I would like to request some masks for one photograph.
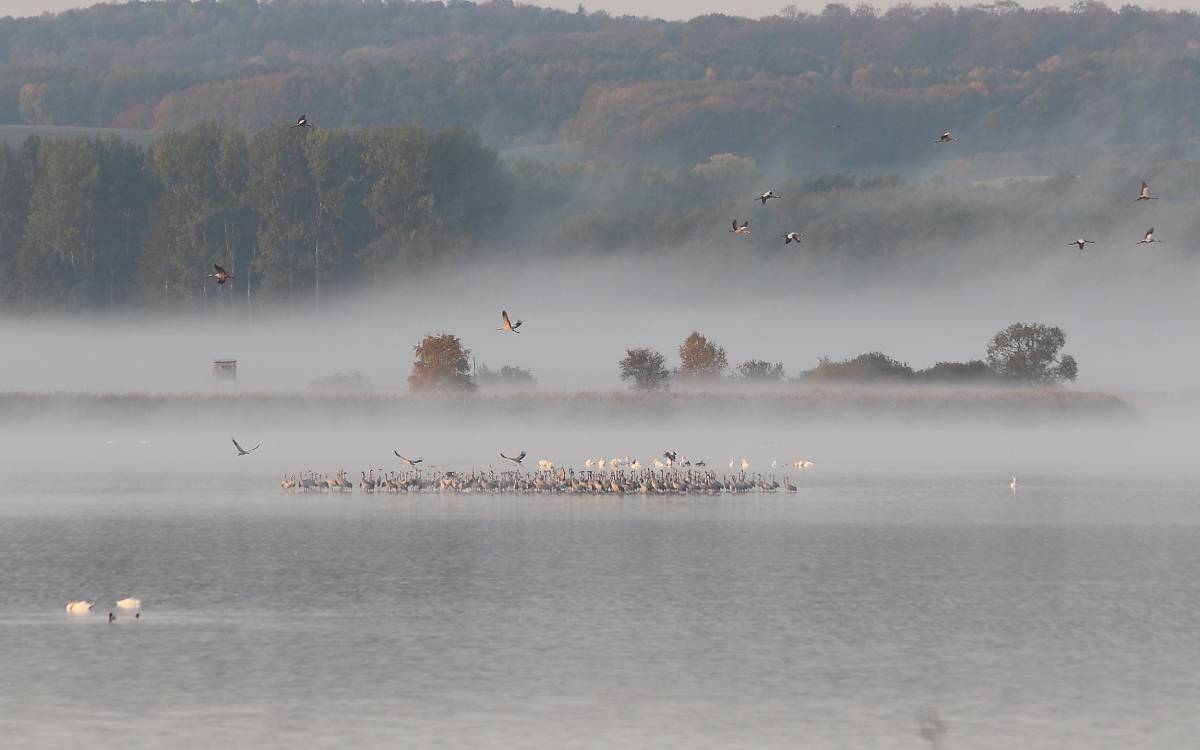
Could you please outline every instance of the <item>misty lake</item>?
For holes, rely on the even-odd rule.
[[[1005,475],[969,470],[809,472],[796,496],[645,497],[284,495],[269,477],[258,483],[202,471],[163,471],[149,462],[135,471],[68,474],[11,470],[0,509],[0,733],[7,747],[52,748],[82,741],[137,748],[334,747],[1177,748],[1190,746],[1200,730],[1200,516],[1194,473],[1051,470],[1024,477],[1018,497],[1010,495]],[[105,614],[124,595],[144,600],[141,619],[122,612],[111,626]],[[82,597],[99,602],[92,616],[70,617],[64,603]]]

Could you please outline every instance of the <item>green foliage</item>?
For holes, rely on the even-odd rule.
[[[680,366],[678,372],[682,377],[701,378],[719,378],[728,366],[725,350],[709,340],[698,332],[692,332],[679,347]]]
[[[475,371],[475,381],[480,387],[495,390],[512,390],[536,388],[537,381],[530,370],[516,366],[505,365],[496,370],[481,364]]]
[[[633,381],[634,389],[644,391],[654,391],[667,389],[669,380],[669,373],[665,367],[665,360],[662,353],[646,348],[629,349],[619,364],[621,381]]]
[[[0,268],[15,280],[0,292],[0,304],[9,309],[90,309],[159,304],[188,308],[247,304],[250,290],[258,297],[292,303],[310,296],[318,305],[324,292],[349,289],[369,277],[448,259],[474,247],[476,238],[493,229],[488,222],[502,223],[525,183],[473,135],[459,130],[435,132],[409,127],[356,131],[270,127],[247,139],[245,132],[206,123],[164,134],[148,150],[117,138],[28,139],[18,151],[0,143]],[[214,263],[224,266],[235,278],[219,288],[206,278]]]
[[[568,139],[600,153],[691,164],[723,151],[752,156],[761,164],[801,157],[815,169],[906,160],[930,136],[931,122],[958,124],[991,150],[1032,142],[1074,143],[1081,120],[1094,132],[1124,141],[1147,140],[1145,112],[1155,112],[1181,140],[1197,136],[1194,49],[1188,44],[1200,36],[1200,16],[1194,13],[1110,8],[1099,3],[1029,9],[1005,2],[960,7],[899,5],[884,12],[835,4],[815,15],[791,9],[759,20],[714,15],[674,22],[551,10],[509,2],[226,1],[110,4],[43,18],[0,19],[0,122],[173,130],[208,121],[257,131],[306,110],[320,127],[361,127],[403,122],[434,129],[478,123],[491,143],[525,145]],[[1154,71],[1154,86],[1146,85],[1146,71]]]
[[[841,361],[834,361],[827,358],[821,358],[816,368],[804,372],[803,376],[806,381],[823,382],[902,382],[913,378],[913,370],[907,363],[901,362],[879,352],[869,352]]]
[[[737,366],[735,377],[741,381],[757,383],[782,382],[784,378],[784,368],[781,362],[772,363],[764,360],[751,359]]]
[[[1003,378],[1024,383],[1054,383],[1074,380],[1078,373],[1077,363],[1072,356],[1058,356],[1067,338],[1061,328],[1037,323],[1015,323],[995,335],[987,347],[988,366]]]
[[[470,350],[463,347],[458,337],[451,334],[430,334],[414,347],[416,357],[408,381],[412,391],[473,391],[477,388],[470,375]]]
[[[938,362],[930,368],[919,370],[914,373],[917,380],[924,382],[943,384],[981,384],[995,379],[995,373],[988,367],[987,363],[981,360],[972,360],[965,362]]]

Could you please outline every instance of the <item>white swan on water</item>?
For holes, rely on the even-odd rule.
[[[66,611],[71,614],[75,615],[86,614],[90,613],[93,606],[92,602],[81,600],[77,601],[71,601],[66,606]]]
[[[140,599],[132,597],[128,597],[114,602],[117,608],[125,610],[133,610],[140,609],[141,603],[142,603]]]

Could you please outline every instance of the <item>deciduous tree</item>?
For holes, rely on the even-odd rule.
[[[470,375],[470,350],[465,348],[457,336],[443,333],[427,335],[421,342],[414,346],[415,359],[408,381],[411,389],[415,391],[473,391],[476,387]]]

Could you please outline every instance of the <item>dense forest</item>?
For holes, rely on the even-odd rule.
[[[912,146],[947,128],[971,133],[961,151],[995,150],[1050,143],[1176,140],[1200,135],[1200,15],[1080,1],[1067,10],[1029,9],[1004,1],[964,8],[830,4],[816,15],[785,8],[778,15],[757,20],[715,15],[679,22],[556,11],[504,2],[385,2],[381,0],[168,0],[103,6],[37,18],[0,20],[0,122],[172,130],[210,121],[254,131],[305,112],[317,126],[348,127],[413,124],[429,128],[468,127],[496,147],[566,143],[593,155],[691,164],[725,151],[763,160],[784,155],[821,169],[912,161]]]
[[[830,5],[814,15],[788,9],[761,21],[715,15],[678,23],[496,3],[383,2],[375,0],[175,1],[106,5],[39,18],[0,20],[0,149],[0,306],[9,311],[237,307],[259,300],[314,305],[338,291],[383,283],[393,275],[512,253],[558,255],[658,247],[726,261],[791,258],[857,269],[962,256],[966,247],[1003,248],[1007,262],[1061,253],[1080,232],[1108,247],[1128,247],[1157,221],[1168,240],[1200,234],[1200,165],[1194,155],[1200,88],[1200,16],[1079,2],[1069,10],[1028,10],[1007,2],[961,9]],[[1142,178],[1163,198],[1151,207],[1132,202]],[[220,287],[205,277],[217,263],[234,277]],[[751,221],[751,235],[727,234],[733,218]],[[752,199],[769,187],[783,197],[764,208]],[[120,135],[77,135],[86,127],[123,128]],[[947,127],[962,138],[948,145],[932,142]],[[788,232],[803,232],[802,244],[783,245]],[[301,112],[315,127],[289,128]],[[1177,241],[1168,252],[1192,252]]]
[[[1171,237],[1200,235],[1200,219],[1190,207],[1200,198],[1200,163],[1167,161],[1146,171],[1168,197],[1148,211],[1130,199],[1138,187],[1123,173],[1093,186],[1076,175],[993,184],[932,181],[910,185],[895,175],[820,174],[777,184],[783,197],[764,208],[754,199],[765,178],[754,160],[723,153],[691,167],[553,164],[526,159],[503,159],[470,131],[406,126],[349,130],[273,126],[254,133],[205,124],[163,134],[148,148],[116,138],[29,138],[18,147],[0,144],[0,274],[0,308],[30,312],[164,306],[180,309],[250,306],[257,300],[319,306],[329,293],[384,284],[397,275],[518,254],[525,259],[650,248],[720,263],[795,258],[842,268],[876,268],[965,257],[963,248],[983,239],[1004,243],[1006,263],[1066,253],[1079,225],[1104,243],[1132,248],[1146,216],[1171,216]],[[731,235],[726,217],[753,217],[752,235]],[[234,276],[222,286],[205,277],[219,263]],[[804,231],[802,243],[784,245],[783,233]],[[1062,235],[1045,237],[1048,226]]]

